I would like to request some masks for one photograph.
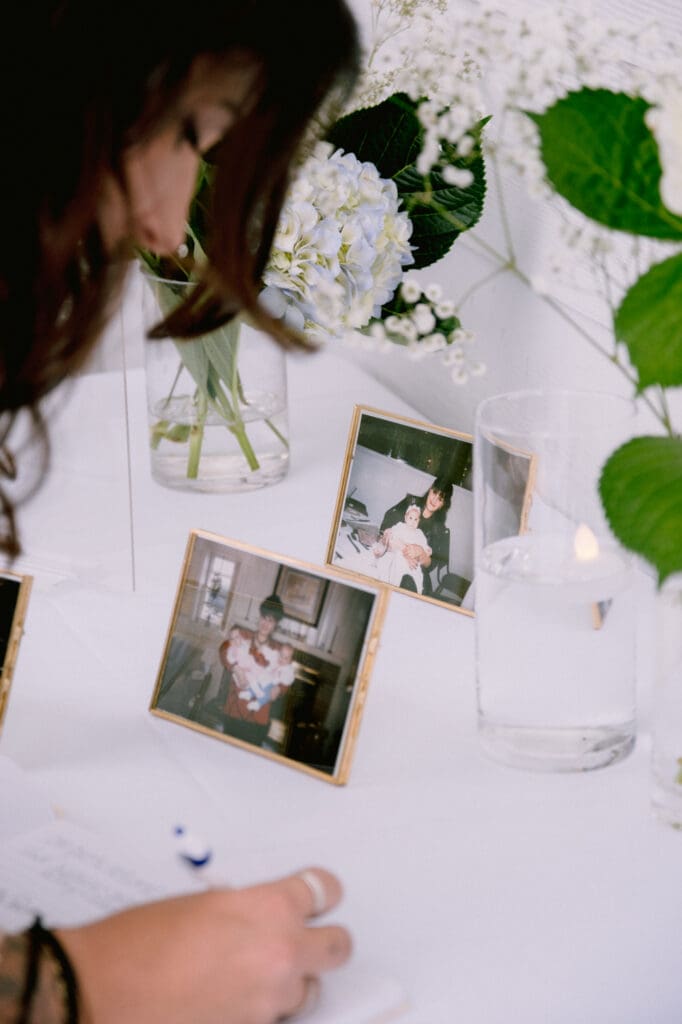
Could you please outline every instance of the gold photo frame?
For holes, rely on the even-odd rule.
[[[374,581],[469,616],[473,616],[473,493],[472,489],[473,439],[472,435],[357,404],[352,417],[344,464],[325,562],[355,577]],[[419,510],[418,517],[410,508]]]
[[[0,570],[0,729],[1,730],[5,715],[20,642],[23,635],[24,624],[33,577]]]
[[[286,557],[202,530],[190,531],[168,633],[150,705],[151,713],[301,770],[339,786],[347,781],[388,597],[383,587],[351,581],[345,574]]]

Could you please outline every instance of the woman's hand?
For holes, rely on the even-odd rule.
[[[224,1024],[270,1024],[301,1009],[317,987],[317,975],[345,963],[352,948],[348,932],[338,925],[311,927],[310,919],[336,906],[342,894],[339,882],[330,872],[317,868],[270,883],[240,890],[212,890],[201,894],[174,898],[127,910],[92,924],[56,932],[72,962],[80,987],[82,1024]]]

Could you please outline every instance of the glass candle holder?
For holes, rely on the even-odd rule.
[[[608,455],[634,432],[634,403],[614,395],[563,391],[529,391],[499,395],[483,401],[477,409],[474,456],[476,657],[479,738],[486,754],[508,765],[546,771],[580,771],[604,766],[622,758],[633,748],[635,737],[635,601],[630,557],[616,542],[605,521],[598,492],[599,474]]]
[[[652,803],[656,817],[676,828],[682,829],[682,573],[677,573],[667,579],[656,596],[655,617],[656,621],[655,676],[652,706]]]

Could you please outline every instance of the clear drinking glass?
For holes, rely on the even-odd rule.
[[[619,760],[633,748],[635,736],[635,605],[630,557],[617,544],[605,521],[598,492],[599,473],[608,455],[634,432],[634,403],[610,394],[561,391],[529,391],[499,395],[483,401],[477,409],[474,455],[476,659],[479,738],[486,753],[505,764],[546,771],[588,770]]]
[[[682,572],[667,578],[656,597],[656,613],[655,680],[652,704],[652,804],[656,815],[667,824],[682,829]]]

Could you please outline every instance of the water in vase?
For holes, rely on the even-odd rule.
[[[500,540],[484,549],[477,572],[476,593],[476,647],[479,735],[487,753],[511,765],[554,771],[584,770],[599,767],[625,756],[633,747],[635,734],[635,609],[630,566],[623,554],[607,547],[589,562],[576,562],[564,537],[527,535]]]
[[[198,460],[193,470],[191,448],[196,420],[195,401],[187,395],[157,401],[149,410],[151,429],[151,470],[153,478],[167,487],[206,492],[226,492],[252,490],[275,483],[286,475],[289,463],[287,406],[281,394],[251,391],[247,396],[248,404],[241,408],[242,422],[233,428],[215,412],[208,411],[203,429]]]

